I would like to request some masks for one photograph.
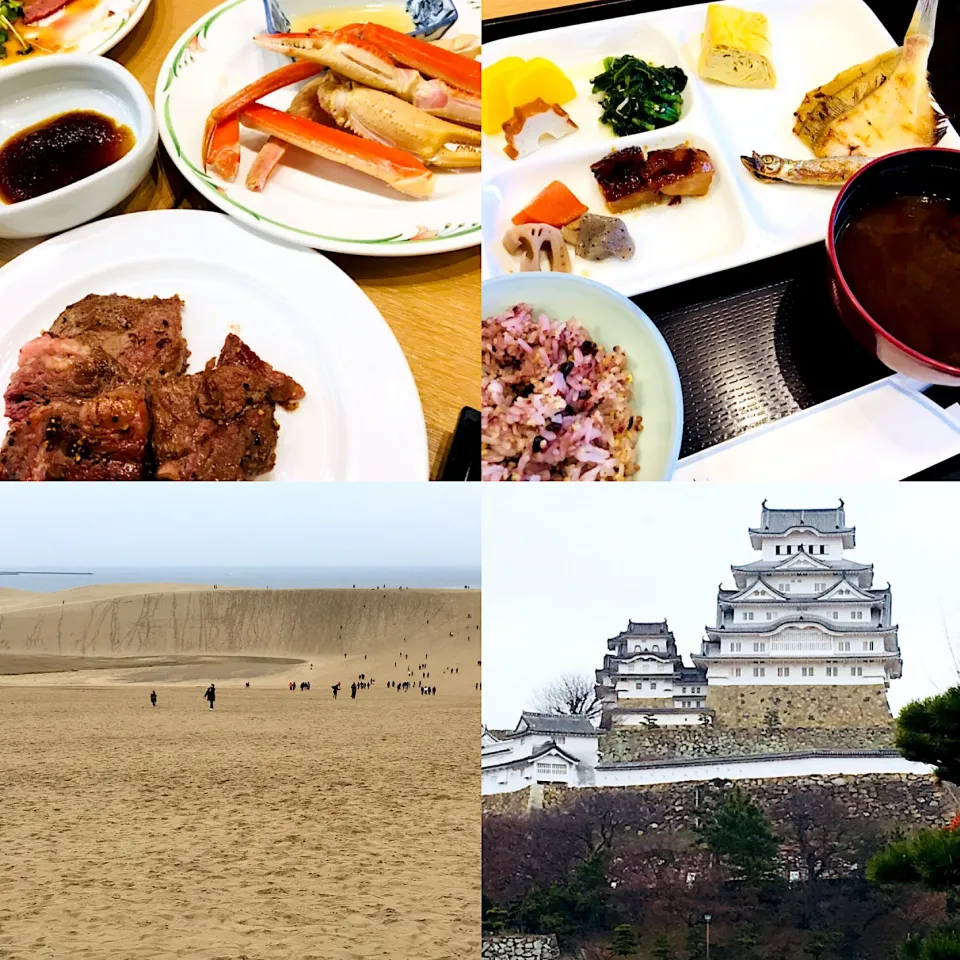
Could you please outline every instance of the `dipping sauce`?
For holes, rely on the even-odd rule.
[[[50,118],[18,133],[0,145],[0,201],[11,204],[37,197],[81,180],[115,163],[128,153],[135,143],[134,134],[129,128],[95,111],[71,111]]]
[[[836,241],[836,254],[843,276],[857,300],[876,322],[898,340],[931,359],[960,367],[960,202],[916,196],[900,196],[855,214]]]
[[[416,28],[413,20],[403,4],[374,5],[323,9],[293,18],[291,25],[291,32],[306,32],[311,29],[335,30],[356,23],[374,23],[391,28],[402,33],[410,33]]]

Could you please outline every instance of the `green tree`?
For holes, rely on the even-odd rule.
[[[960,886],[960,830],[953,829],[923,830],[911,839],[895,841],[871,859],[867,867],[867,879],[880,883],[919,883],[929,890],[951,892]]]
[[[667,938],[664,934],[659,934],[653,942],[651,952],[652,960],[676,960],[676,955],[672,949]]]
[[[699,842],[721,860],[740,879],[756,884],[772,879],[776,873],[776,860],[779,842],[761,808],[753,803],[738,785],[731,790],[711,817],[695,829]]]
[[[897,719],[896,745],[907,759],[933,765],[939,779],[960,784],[960,686],[954,686],[942,694],[907,704],[901,711]]]
[[[900,945],[896,954],[897,960],[960,960],[960,929],[956,926],[948,926],[940,928],[927,936],[911,935]]]
[[[620,957],[629,957],[634,955],[639,945],[637,937],[632,927],[628,924],[621,924],[614,929],[611,944],[611,949],[614,955]]]

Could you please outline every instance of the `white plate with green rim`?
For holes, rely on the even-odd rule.
[[[154,101],[163,144],[179,170],[197,190],[229,215],[280,240],[327,251],[374,256],[416,256],[467,248],[480,243],[480,171],[437,171],[434,195],[427,199],[408,198],[372,178],[292,148],[261,194],[245,187],[245,176],[265,136],[241,128],[241,164],[236,180],[231,184],[203,171],[200,142],[206,117],[214,106],[249,83],[290,61],[257,46],[251,38],[265,29],[262,0],[228,0],[196,21],[173,46],[160,69]],[[460,17],[449,35],[480,32],[479,0],[457,3]],[[297,87],[289,87],[263,98],[262,104],[286,110]]]
[[[6,45],[0,43],[0,55],[7,53],[0,60],[0,68],[52,53],[87,53],[100,56],[112,49],[134,29],[148,10],[151,0],[75,0],[33,24],[27,25],[18,20],[14,24],[17,31],[35,50],[25,57],[18,54],[19,43],[11,33]]]

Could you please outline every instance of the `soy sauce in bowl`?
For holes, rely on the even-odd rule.
[[[19,132],[0,146],[0,202],[12,204],[35,198],[69,185],[92,175],[117,162],[131,150],[136,139],[131,129],[96,111],[78,110],[57,115]]]

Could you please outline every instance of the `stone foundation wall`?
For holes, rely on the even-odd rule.
[[[529,803],[529,787],[515,792],[484,795],[482,799],[482,813],[487,814],[521,814],[527,811]]]
[[[707,689],[706,706],[715,711],[715,722],[719,729],[755,728],[759,729],[796,728],[848,729],[858,727],[893,727],[893,722],[883,684],[828,686],[807,685],[731,686],[710,685]]]
[[[722,729],[718,726],[661,728],[621,727],[601,736],[599,746],[604,763],[634,762],[648,760],[682,759],[715,757],[735,757],[823,749],[869,749],[892,748],[894,744],[894,727],[889,723],[882,726],[845,728],[809,727],[800,728]]]
[[[777,822],[775,811],[786,799],[800,798],[802,808],[816,809],[819,804],[828,801],[848,820],[870,820],[875,826],[888,827],[899,826],[908,831],[916,828],[945,826],[957,811],[957,798],[947,785],[941,785],[931,776],[907,774],[866,774],[857,776],[815,776],[735,781],[737,785],[765,810]],[[646,824],[648,830],[685,831],[695,826],[700,816],[714,807],[725,792],[733,786],[729,781],[703,781],[653,785],[641,787],[590,788],[573,791],[551,787],[544,787],[544,809],[576,802],[578,797],[595,792],[621,795],[641,791],[652,799],[662,811],[656,824]]]
[[[560,955],[559,947],[555,936],[513,935],[504,935],[500,936],[485,936],[482,941],[481,956],[484,960],[559,960]]]

